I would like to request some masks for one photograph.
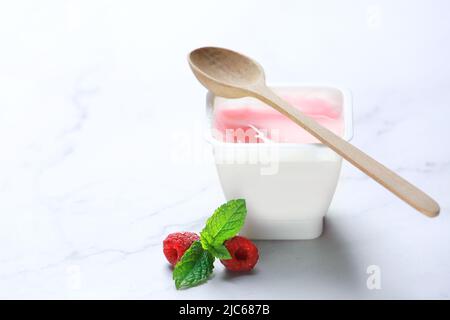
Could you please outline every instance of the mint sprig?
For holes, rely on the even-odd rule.
[[[203,248],[200,241],[195,241],[191,246],[184,254],[181,259],[176,265],[173,271],[173,277],[177,289],[185,288],[195,286],[203,282],[207,281],[213,270],[214,256]]]
[[[200,240],[194,242],[191,246],[184,254],[173,270],[173,277],[177,289],[187,288],[195,286],[208,280],[213,271],[215,258],[226,260],[232,258],[224,244],[224,242],[238,234],[244,224],[247,212],[245,199],[231,200],[217,208],[213,214],[207,221],[205,226],[200,234]]]
[[[237,199],[235,200],[231,200],[216,209],[213,215],[207,220],[206,225],[200,234],[200,240],[204,249],[209,251],[216,257],[222,259],[230,259],[229,253],[223,245],[224,242],[237,234],[244,224],[247,213],[245,199]]]
[[[229,252],[226,247],[222,244],[223,245],[215,246],[208,246],[206,250],[212,254],[215,257],[219,259],[227,260],[232,258]]]

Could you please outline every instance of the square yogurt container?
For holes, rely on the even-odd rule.
[[[280,240],[285,239],[314,239],[322,234],[324,218],[332,200],[340,175],[342,158],[327,146],[320,143],[287,143],[283,142],[261,143],[231,143],[218,140],[213,135],[213,114],[215,106],[233,99],[217,97],[209,91],[206,100],[206,111],[208,127],[206,138],[211,145],[218,174],[223,191],[227,200],[240,198],[245,199],[248,212],[245,224],[240,234],[252,239]],[[326,93],[340,102],[343,124],[342,137],[349,142],[353,135],[352,116],[352,104],[350,91],[339,87],[320,84],[284,84],[271,86],[276,91],[304,92],[309,95]]]

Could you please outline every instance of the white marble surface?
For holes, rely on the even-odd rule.
[[[0,10],[0,298],[175,298],[315,298],[450,298],[450,125],[450,62],[449,1],[285,1],[277,5],[274,1],[220,1],[113,1],[3,1]],[[195,289],[176,291],[160,245],[167,232],[183,229],[198,231],[211,211],[224,201],[213,164],[203,144],[201,129],[205,91],[192,76],[184,59],[189,49],[210,44],[231,47],[248,53],[264,64],[269,81],[333,82],[353,90],[356,134],[353,142],[433,195],[442,205],[442,214],[434,220],[420,215],[347,164],[328,215],[324,236],[314,241],[258,242],[262,257],[253,275],[229,276],[218,263],[213,280]],[[377,264],[381,269],[381,290],[366,289],[366,267]],[[190,148],[182,151],[174,133],[183,133]],[[175,161],[181,153],[183,161]]]

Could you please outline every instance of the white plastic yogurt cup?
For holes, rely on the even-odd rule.
[[[323,220],[334,195],[340,173],[342,158],[326,146],[318,143],[229,143],[220,141],[213,136],[213,111],[216,100],[225,98],[217,98],[209,92],[206,99],[208,128],[207,139],[212,146],[215,162],[223,191],[227,200],[241,198],[246,200],[248,214],[241,235],[254,239],[312,239],[320,236],[323,228]],[[352,138],[353,131],[352,124],[352,105],[349,91],[335,86],[308,84],[273,85],[273,88],[294,90],[303,90],[307,89],[329,91],[338,96],[342,104],[342,116],[344,123],[343,138],[348,141]]]

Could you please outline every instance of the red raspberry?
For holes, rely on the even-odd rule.
[[[222,264],[230,271],[249,271],[253,269],[257,262],[259,258],[258,250],[254,243],[248,239],[244,237],[240,236],[235,236],[224,243],[229,252],[233,259],[225,260],[221,260]]]
[[[165,256],[171,265],[175,266],[176,264],[181,258],[187,249],[191,246],[194,241],[199,240],[199,236],[195,233],[191,232],[177,232],[169,234],[163,242],[163,251]]]

